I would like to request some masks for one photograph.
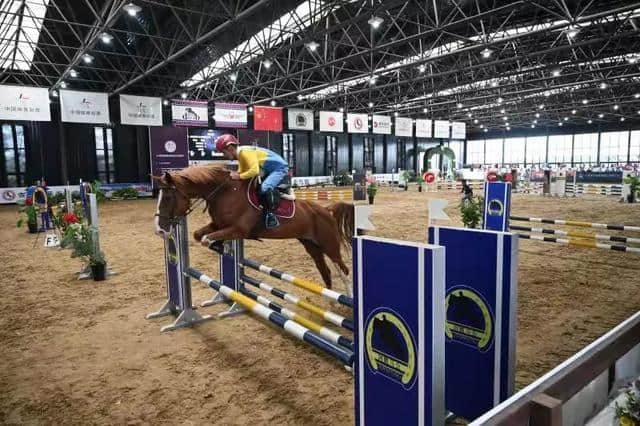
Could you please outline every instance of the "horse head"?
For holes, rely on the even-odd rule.
[[[151,176],[160,189],[155,217],[155,231],[157,235],[162,236],[170,231],[172,226],[180,217],[185,215],[189,209],[190,205],[190,197],[184,190],[181,180],[173,176],[168,171],[162,176]]]

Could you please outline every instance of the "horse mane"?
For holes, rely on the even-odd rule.
[[[177,188],[187,194],[202,196],[206,195],[218,185],[227,180],[229,176],[229,172],[224,166],[216,165],[194,165],[176,172],[171,172],[171,177]]]

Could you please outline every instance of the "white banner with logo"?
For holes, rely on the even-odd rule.
[[[368,118],[367,114],[347,113],[347,129],[348,133],[368,133]]]
[[[343,118],[343,113],[339,112],[327,111],[319,111],[320,123],[320,131],[339,132],[343,132],[344,127]]]
[[[313,110],[293,109],[288,109],[288,128],[292,130],[314,130],[314,114]]]
[[[372,124],[372,130],[374,134],[382,134],[391,135],[391,117],[389,116],[377,115],[373,115]]]
[[[399,117],[395,117],[395,136],[412,137],[413,135],[413,122],[411,118]]]
[[[452,126],[451,138],[454,139],[466,139],[466,124],[463,122],[453,122],[451,128]]]
[[[216,102],[215,105],[215,115],[214,115],[216,127],[239,128],[248,128],[248,117],[247,104],[227,103]]]
[[[125,95],[120,95],[120,111],[121,123],[129,125],[156,126],[162,126],[162,99],[158,97],[152,97]]]
[[[15,86],[0,85],[0,119],[5,120],[46,121],[51,121],[49,93],[47,88]]]
[[[108,94],[97,92],[87,92],[68,90],[60,90],[61,114],[62,122],[88,123],[109,124],[110,122],[108,100]]]
[[[432,120],[428,119],[416,119],[416,137],[427,138],[432,138]]]
[[[434,137],[437,138],[449,138],[449,121],[443,120],[435,120],[434,123]]]
[[[171,100],[172,123],[176,126],[187,127],[191,126],[196,127],[208,127],[208,101],[181,100]]]

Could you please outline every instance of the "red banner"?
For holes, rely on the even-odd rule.
[[[257,130],[281,132],[283,131],[283,107],[254,106],[254,129]]]

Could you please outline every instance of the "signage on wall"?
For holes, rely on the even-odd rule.
[[[258,130],[279,132],[283,132],[283,108],[279,107],[261,106],[254,106],[254,129]]]
[[[288,109],[288,128],[292,130],[314,130],[314,114],[313,110],[293,109]]]
[[[149,128],[150,140],[151,168],[151,172],[153,176],[160,176],[169,171],[179,170],[188,167],[189,163],[187,137],[187,129],[180,127],[170,127],[153,127]]]
[[[374,134],[382,134],[391,135],[391,117],[389,116],[377,115],[373,115],[372,122],[372,130]]]
[[[434,137],[437,138],[449,138],[449,122],[445,120],[435,120],[434,123]]]
[[[416,119],[416,137],[431,138],[432,136],[432,120],[428,119]]]
[[[46,121],[51,121],[49,93],[47,88],[16,86],[0,85],[0,119],[5,120]]]
[[[339,112],[327,111],[320,111],[320,131],[337,132],[343,132],[344,127],[343,124],[344,117],[343,113]]]
[[[68,90],[60,90],[61,118],[62,122],[89,123],[106,124],[110,123],[108,100],[108,94],[97,92],[87,92]]]
[[[369,133],[368,126],[368,118],[367,114],[363,114],[347,113],[347,129],[349,133]]]
[[[395,122],[395,135],[405,137],[413,137],[413,122],[411,118],[401,117],[396,117]]]
[[[215,121],[216,127],[237,128],[246,128],[248,123],[247,106],[246,104],[229,103],[225,103],[215,102]]]
[[[130,95],[120,95],[120,115],[122,124],[132,125],[155,126],[162,126],[162,99],[158,97],[132,96]]]
[[[172,100],[171,108],[172,112],[172,121],[175,126],[181,126],[208,127],[208,105],[207,101],[181,100]]]
[[[188,159],[190,165],[197,164],[204,164],[216,161],[224,160],[223,154],[216,151],[215,142],[224,132],[220,130],[199,128],[193,128],[188,130],[188,140],[189,154]]]

